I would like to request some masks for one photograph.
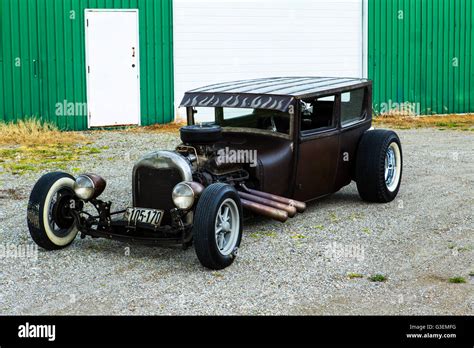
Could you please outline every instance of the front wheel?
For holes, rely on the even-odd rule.
[[[197,256],[202,265],[210,269],[217,270],[223,269],[231,265],[237,255],[237,251],[240,245],[242,234],[242,208],[237,191],[232,186],[220,183],[211,185],[205,189],[197,205],[194,219],[193,232],[194,243]]]
[[[31,237],[40,247],[49,250],[54,250],[64,248],[71,244],[75,238],[78,232],[74,219],[70,212],[71,206],[71,202],[74,198],[74,193],[73,189],[74,179],[70,174],[58,172],[49,173],[40,178],[34,187],[29,198],[27,216],[27,222]]]
[[[401,182],[403,162],[401,142],[399,138],[395,132],[386,130],[375,130],[364,133],[358,148],[356,163],[356,179],[358,191],[361,198],[366,201],[373,202],[385,203],[393,201],[399,192]]]

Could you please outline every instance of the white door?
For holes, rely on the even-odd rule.
[[[249,1],[235,0],[174,0],[174,31],[175,105],[179,105],[185,91],[208,84],[243,79],[276,76],[317,76],[360,77],[364,75],[364,0],[253,0]],[[178,117],[185,117],[185,110],[178,110]]]
[[[138,10],[87,10],[85,11],[86,25],[86,60],[88,111],[88,127],[131,125],[140,125],[140,88],[138,20]]]

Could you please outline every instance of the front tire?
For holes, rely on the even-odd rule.
[[[70,245],[76,237],[78,230],[72,217],[69,212],[70,201],[74,198],[73,184],[75,178],[68,174],[59,172],[54,172],[42,176],[35,185],[31,193],[28,204],[27,218],[27,222],[30,234],[33,240],[41,247],[47,250],[55,250],[64,248]]]
[[[197,205],[194,218],[193,233],[194,243],[197,256],[203,266],[213,270],[220,270],[229,266],[234,262],[242,237],[242,208],[237,191],[230,185],[218,183],[211,185],[205,189]]]
[[[402,175],[403,160],[401,143],[399,138],[395,132],[386,130],[375,130],[366,132],[363,136],[359,145],[356,160],[356,181],[359,194],[362,199],[369,202],[386,203],[393,201],[399,192]]]

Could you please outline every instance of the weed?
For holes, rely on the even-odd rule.
[[[249,235],[251,238],[260,239],[266,237],[272,237],[270,238],[276,237],[276,232],[272,231],[257,231],[259,232],[254,232]]]
[[[337,213],[330,213],[329,217],[332,223],[336,223],[340,220],[339,219],[336,214]]]
[[[370,276],[368,279],[372,282],[383,282],[387,281],[387,277],[383,275],[379,274],[375,274],[377,275]]]
[[[461,277],[454,277],[449,279],[449,283],[466,283],[466,282],[465,278]]]

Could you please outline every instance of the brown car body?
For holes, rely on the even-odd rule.
[[[243,109],[259,98],[262,103],[273,97],[284,105],[277,110],[290,113],[291,117],[290,134],[286,137],[256,130],[233,130],[224,128],[222,143],[241,149],[255,149],[258,154],[258,166],[253,174],[258,180],[258,190],[303,201],[310,201],[338,191],[343,187],[351,183],[354,176],[356,152],[361,137],[372,125],[372,82],[365,79],[341,78],[271,78],[220,84],[195,90],[186,94],[181,105],[187,108],[187,120],[189,125],[195,124],[193,108],[198,107],[225,107],[237,99],[244,100],[248,97],[247,104],[239,104]],[[301,110],[301,100],[316,100],[330,96],[334,97],[331,126],[309,130],[302,130],[303,116]],[[341,123],[341,95],[356,90],[364,90],[363,103],[358,121],[346,126]],[[258,93],[264,89],[266,93]]]

